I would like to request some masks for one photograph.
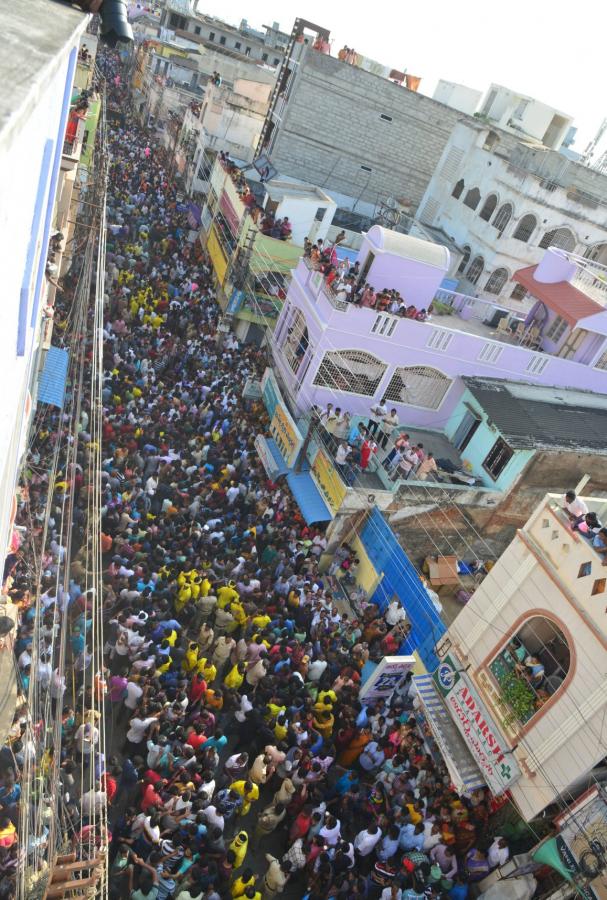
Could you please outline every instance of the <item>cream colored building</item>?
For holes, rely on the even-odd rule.
[[[466,740],[478,764],[481,753],[492,755],[495,737],[484,743],[485,723],[506,749],[504,762],[511,768],[510,793],[526,819],[530,819],[563,794],[569,803],[586,785],[593,769],[607,754],[606,704],[607,700],[607,568],[589,540],[571,529],[562,508],[564,497],[550,494],[545,498],[459,614],[438,648],[439,658],[447,664],[436,672],[435,681],[445,695],[454,678],[470,688],[464,695],[478,694],[476,706],[471,699],[469,705],[477,715]],[[504,701],[508,681],[526,693],[527,712],[514,722],[511,708]],[[605,522],[607,500],[587,497],[584,502]],[[532,703],[529,699],[529,669],[525,662],[533,656],[537,684],[531,683]],[[521,677],[522,669],[527,669],[527,678]]]

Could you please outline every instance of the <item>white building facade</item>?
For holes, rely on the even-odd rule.
[[[465,252],[457,272],[463,290],[481,295],[496,296],[512,308],[525,308],[526,291],[511,279],[517,268],[539,262],[548,247],[555,246],[603,262],[607,252],[607,179],[545,148],[525,146],[504,132],[491,129],[487,124],[467,122],[456,125],[421,202],[419,216],[422,223],[443,229]],[[587,174],[592,177],[589,191],[585,179]]]
[[[455,720],[479,708],[490,731],[495,733],[502,751],[497,768],[507,767],[512,798],[526,819],[533,818],[564,794],[570,799],[585,790],[606,750],[601,730],[607,704],[605,600],[607,580],[602,558],[584,536],[572,530],[562,508],[563,496],[547,495],[464,607],[436,649],[445,668],[439,667],[435,679]],[[491,760],[493,744],[470,740],[476,762]],[[449,697],[456,679],[467,684],[466,704]],[[604,499],[585,498],[587,505],[601,517],[607,505]]]

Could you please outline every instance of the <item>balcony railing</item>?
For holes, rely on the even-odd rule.
[[[598,262],[558,248],[551,248],[552,252],[566,259],[576,266],[576,272],[571,283],[585,294],[603,305],[607,304],[607,267]]]

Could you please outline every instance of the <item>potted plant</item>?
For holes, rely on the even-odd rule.
[[[508,712],[503,720],[504,727],[508,728],[516,724],[524,724],[531,716],[535,710],[535,695],[532,689],[525,679],[519,676],[514,672],[510,672],[500,681],[501,700],[508,708]]]

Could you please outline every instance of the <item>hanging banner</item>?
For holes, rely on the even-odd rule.
[[[367,704],[382,699],[389,699],[408,673],[413,667],[416,661],[414,656],[387,656],[382,659],[360,690],[359,699]]]
[[[499,732],[470,679],[459,669],[459,665],[452,656],[447,655],[434,673],[433,680],[440,693],[445,699],[446,705],[489,787],[496,796],[510,788],[522,775],[511,749]]]
[[[277,406],[282,400],[281,392],[276,379],[272,370],[269,367],[265,369],[261,382],[261,395],[267,411],[272,420]]]
[[[215,229],[214,224],[210,229],[207,241],[207,251],[211,260],[216,276],[221,285],[224,281],[228,264],[227,258],[220,244]]]
[[[311,473],[318,488],[331,512],[335,515],[341,507],[347,492],[347,488],[337,471],[331,459],[324,449],[318,448],[310,468]]]

